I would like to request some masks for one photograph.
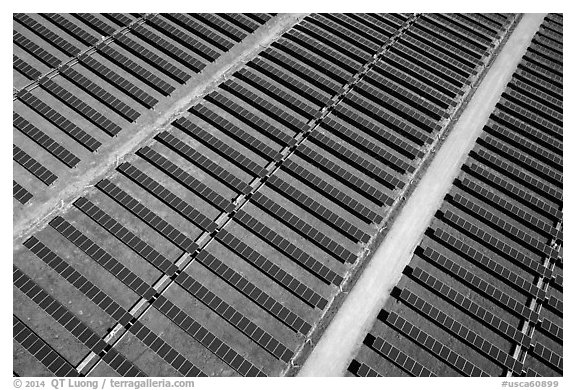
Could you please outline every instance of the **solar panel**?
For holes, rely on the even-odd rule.
[[[330,130],[333,133],[344,136],[347,140],[351,140],[353,144],[358,144],[367,153],[371,155],[378,160],[383,162],[392,168],[403,174],[407,172],[413,172],[414,168],[412,165],[401,158],[375,143],[370,140],[363,137],[360,132],[355,132],[347,126],[342,124],[330,117],[327,117],[322,123],[322,129]],[[403,140],[396,138],[396,139],[401,145],[414,151],[418,156],[419,150]],[[373,164],[366,162],[367,166],[366,169]],[[388,173],[383,173],[384,177]]]
[[[187,83],[191,76],[174,65],[169,61],[154,52],[139,44],[128,35],[119,35],[115,40],[115,42],[144,61],[145,61],[176,81],[181,84]],[[172,87],[166,88],[166,92],[168,92]]]
[[[305,144],[301,144],[296,150],[296,153],[300,156],[308,160],[326,172],[368,198],[374,201],[380,206],[385,204],[390,205],[393,203],[393,199],[381,191],[377,189],[362,179],[328,159],[309,147]]]
[[[500,118],[496,119],[490,119],[484,130],[489,133],[504,139],[508,143],[515,146],[536,157],[545,163],[552,166],[557,169],[562,169],[563,165],[563,159],[561,154],[559,155],[544,148],[527,138],[523,138],[528,135],[520,136],[518,129],[513,129],[516,131],[511,131],[506,127],[501,125],[497,122]]]
[[[109,107],[118,114],[133,123],[141,114],[94,82],[80,73],[68,66],[64,66],[60,68],[60,74],[95,98],[102,103]]]
[[[329,78],[340,83],[349,83],[352,79],[352,74],[344,71],[340,68],[325,60],[310,51],[308,51],[291,41],[284,38],[280,38],[271,46],[282,51],[288,55],[292,56],[310,66]]]
[[[176,152],[189,161],[194,163],[202,168],[207,172],[220,180],[234,190],[242,194],[246,194],[253,190],[251,186],[214,162],[201,153],[197,151],[178,139],[168,132],[162,132],[155,137],[155,139],[161,142],[172,150]]]
[[[27,91],[22,91],[18,95],[21,101],[38,113],[76,141],[87,149],[92,152],[96,151],[101,145],[101,143],[79,127],[70,121],[53,109],[47,104]]]
[[[422,282],[439,296],[441,296],[451,304],[458,307],[469,315],[478,319],[506,337],[526,348],[530,345],[530,338],[523,334],[508,323],[498,318],[481,306],[420,268],[412,269],[411,277]],[[537,314],[509,295],[450,260],[427,247],[424,255],[436,265],[462,283],[479,291],[482,297],[489,298],[497,304],[504,306],[507,310],[519,315],[532,322],[536,322],[538,318]]]
[[[13,68],[30,80],[34,80],[40,77],[42,73],[23,60],[17,56],[13,54]]]
[[[338,285],[342,282],[343,278],[327,267],[287,240],[279,234],[254,218],[244,211],[240,210],[234,215],[234,220],[239,222],[245,227],[262,238],[271,245],[287,255],[293,260],[324,281],[325,283]]]
[[[562,191],[553,186],[551,186],[517,168],[514,164],[509,163],[499,156],[476,145],[474,152],[481,160],[485,161],[500,171],[502,171],[509,177],[525,185],[555,202],[562,202],[563,198]]]
[[[382,43],[376,43],[364,37],[348,28],[343,25],[341,20],[334,22],[327,17],[321,14],[313,14],[305,19],[317,25],[343,39],[366,51],[371,55],[380,50]]]
[[[70,223],[66,221],[61,217],[57,217],[49,222],[49,225],[65,237],[71,242],[84,252],[97,263],[105,269],[113,276],[120,280],[128,287],[139,295],[148,300],[150,300],[157,292],[142,279],[126,267],[120,262],[82,233]]]
[[[548,335],[560,342],[564,341],[563,340],[563,328],[560,326],[551,321],[547,318],[543,318],[542,320],[543,321],[538,324],[538,329],[543,331],[544,332]]]
[[[99,42],[99,39],[90,33],[80,27],[60,14],[50,13],[39,14],[80,41],[89,46],[93,46]]]
[[[225,212],[229,212],[235,207],[232,203],[217,192],[188,173],[151,148],[147,146],[138,150],[137,154],[153,164],[161,170],[172,177],[190,190],[196,193],[211,204]],[[142,185],[147,186],[147,190],[153,192],[157,196],[162,198],[165,202],[172,197],[168,191],[134,167],[126,162],[117,168],[137,181]],[[205,217],[201,216],[187,207],[185,202],[177,206],[172,201],[169,205],[178,207],[179,211],[183,212],[191,217],[203,228],[208,231],[215,229],[216,225]]]
[[[165,96],[169,96],[175,89],[174,87],[148,70],[110,46],[106,45],[101,45],[97,47],[99,53],[106,57],[106,58],[134,76],[150,86]]]
[[[265,113],[271,116],[272,118],[297,132],[308,130],[309,126],[304,122],[296,118],[284,110],[257,95],[244,87],[235,80],[234,79],[230,79],[219,86],[223,89],[233,94]]]
[[[563,372],[563,357],[552,351],[540,343],[536,342],[531,352],[532,355],[538,357],[546,363],[551,366],[557,371],[561,373]]]
[[[163,16],[175,23],[185,28],[185,29],[207,41],[212,45],[225,52],[231,49],[234,45],[234,43],[222,36],[216,33],[204,24],[195,20],[184,14],[168,13],[170,14],[163,14]]]
[[[110,136],[114,136],[120,132],[122,128],[100,113],[70,92],[50,79],[46,80],[42,80],[40,85],[44,89],[78,113],[103,130]]]
[[[318,41],[325,45],[329,46],[332,50],[327,51],[327,53],[334,53],[344,66],[354,71],[358,71],[361,65],[369,62],[372,58],[367,52],[351,44],[335,35],[330,33],[305,19],[301,22],[297,24],[294,28],[311,37],[316,41],[306,40],[308,45],[313,44]],[[337,52],[342,54],[337,54],[333,50]],[[346,57],[352,58],[352,61]]]
[[[370,334],[366,337],[364,343],[389,360],[397,365],[412,376],[419,377],[435,377],[436,375],[431,371],[410,357],[388,342],[379,337],[375,337]]]
[[[549,278],[551,271],[538,262],[525,255],[525,254],[519,251],[476,226],[471,224],[465,219],[458,216],[449,210],[445,210],[443,217],[443,219],[452,222],[471,235],[476,237],[483,245],[500,254],[509,260],[527,269],[533,273]]]
[[[503,191],[514,198],[514,199],[522,202],[527,206],[542,213],[558,219],[562,218],[562,212],[557,207],[545,202],[540,198],[535,196],[507,180],[501,178],[477,163],[473,161],[466,162],[466,167],[473,173],[497,188]]]
[[[220,53],[206,45],[197,39],[168,23],[160,15],[154,15],[146,20],[147,22],[155,28],[194,52],[210,62],[215,61],[220,55]]]
[[[216,91],[206,96],[206,100],[207,100],[216,105],[221,109],[234,116],[242,121],[252,128],[256,129],[265,135],[285,145],[291,146],[295,145],[296,141],[294,138],[283,131],[278,129],[267,121],[262,119],[240,105],[220,93]]]
[[[308,305],[322,309],[327,305],[327,300],[307,286],[299,281],[288,273],[237,238],[225,229],[221,229],[216,236],[218,240],[259,270],[277,283],[281,285]]]
[[[122,242],[133,250],[159,270],[170,277],[174,276],[178,267],[137,236],[107,214],[97,206],[85,198],[81,197],[74,202],[74,206],[92,219]]]
[[[278,219],[298,233],[329,253],[342,263],[355,263],[357,259],[356,255],[306,222],[277,203],[267,196],[260,192],[256,192],[250,199],[265,210],[272,216]]]
[[[284,305],[263,291],[217,258],[206,251],[202,251],[194,258],[214,273],[234,287],[255,303],[281,321],[287,326],[299,333],[305,335],[310,331],[311,325],[304,321],[301,317],[294,313]]]
[[[14,285],[43,309],[48,314],[69,331],[72,335],[93,352],[98,355],[107,348],[103,359],[108,360],[112,356],[116,357],[114,364],[109,365],[121,375],[130,372],[131,376],[145,376],[140,370],[112,347],[111,348],[91,329],[70,312],[60,303],[42,289],[31,279],[18,268],[13,266],[13,275]]]
[[[354,374],[359,377],[381,377],[381,376],[378,372],[371,368],[366,364],[362,363],[355,359],[353,359],[348,368],[348,371]]]
[[[387,108],[373,104],[368,101],[357,94],[356,92],[352,91],[343,99],[342,103],[354,108],[360,112],[377,121],[398,134],[409,138],[420,145],[430,143],[433,139],[426,130],[421,129],[406,121],[403,117],[399,116]]]
[[[434,21],[439,25],[453,33],[459,36],[466,41],[481,49],[485,50],[491,46],[490,40],[485,37],[481,37],[475,34],[471,31],[463,27],[452,19],[452,15],[436,14],[429,14],[422,16],[430,21]]]
[[[61,377],[77,377],[79,374],[73,365],[64,358],[34,332],[23,322],[17,317],[13,315],[13,339],[23,347],[54,375]]]
[[[41,47],[18,32],[13,31],[13,43],[14,43],[23,49],[35,58],[39,60],[46,65],[52,68],[56,68],[61,64],[61,60],[56,57]]]
[[[133,334],[144,344],[154,351],[176,370],[185,377],[204,377],[208,376],[181,354],[152,331],[140,322],[136,321],[128,330]]]
[[[72,15],[80,20],[84,23],[97,31],[102,34],[109,36],[114,34],[118,29],[112,26],[105,22],[101,19],[92,14],[86,13],[74,13]]]
[[[431,45],[425,40],[420,40],[409,35],[403,35],[399,40],[404,46],[421,53],[425,56],[440,64],[440,66],[450,70],[450,76],[456,78],[456,74],[465,78],[478,73],[478,69],[471,65],[463,62],[458,58],[454,58],[454,56],[447,54]]]
[[[80,161],[80,159],[71,153],[47,135],[41,131],[18,114],[13,111],[13,124],[16,128],[51,154],[70,168],[74,168]]]
[[[198,249],[198,245],[191,239],[186,236],[163,219],[125,192],[108,180],[104,179],[96,184],[96,187],[109,196],[119,204],[131,212],[163,236],[180,248],[189,253],[193,253]]]
[[[370,177],[392,190],[404,187],[406,183],[402,180],[398,178],[399,175],[392,173],[387,169],[383,169],[357,153],[353,150],[333,140],[333,139],[318,131],[313,131],[310,136],[310,140],[320,147],[330,152],[339,158],[345,161]]]
[[[459,89],[468,83],[468,78],[460,74],[453,71],[449,68],[411,48],[399,42],[390,48],[390,51],[405,58],[410,61],[434,74]]]
[[[406,74],[382,62],[380,67],[370,70],[362,81],[362,85],[369,87],[373,86],[404,103],[413,107],[436,121],[449,116],[447,109],[453,103],[444,95],[427,86],[424,88],[428,91],[421,92],[421,91],[414,92],[414,87],[423,86],[425,85],[414,78],[413,80]],[[407,81],[416,83],[411,87],[407,87]]]
[[[199,227],[209,232],[214,231],[217,226],[214,222],[184,200],[174,194],[159,183],[129,163],[123,163],[117,169],[144,189],[173,209],[185,218]],[[152,149],[147,149],[141,153],[146,154],[150,159],[154,159],[160,155],[146,152]],[[167,159],[161,158],[156,159],[156,163],[166,166]],[[198,185],[198,188],[209,189],[200,182],[196,180],[197,184],[202,184],[202,186]],[[188,178],[195,180],[189,174],[183,181],[188,182]],[[211,197],[210,193],[204,196]]]
[[[217,14],[220,16],[228,19],[234,21],[237,25],[241,26],[247,31],[252,32],[256,30],[262,24],[266,22],[269,18],[266,14],[250,14],[228,13],[224,14]],[[251,15],[252,18],[248,16]],[[253,21],[256,20],[257,22]]]
[[[285,346],[240,312],[235,309],[222,299],[196,280],[184,270],[175,280],[180,286],[204,304],[210,308],[224,319],[266,350],[268,352],[277,358],[284,362],[289,362],[294,353]]]
[[[486,372],[441,343],[435,338],[420,329],[396,313],[391,312],[386,317],[386,322],[398,330],[417,344],[430,352],[438,358],[462,373],[466,376],[471,377],[489,376]]]
[[[260,177],[264,176],[267,172],[264,168],[245,156],[236,149],[231,147],[205,130],[186,119],[181,117],[171,124],[186,133],[200,140],[214,151],[226,158],[253,175]]]
[[[294,27],[296,28],[283,35],[283,36],[301,46],[322,57],[327,61],[342,69],[345,72],[339,71],[342,74],[359,72],[363,64],[369,61],[371,57],[369,54],[362,50],[312,24],[305,20]]]
[[[462,94],[462,92],[459,87],[448,82],[430,71],[408,59],[403,56],[399,55],[392,51],[387,51],[381,56],[381,61],[396,68],[423,83],[452,99]],[[376,63],[376,67],[379,68],[379,63]]]
[[[497,262],[451,235],[441,229],[434,229],[434,237],[442,242],[443,245],[457,251],[464,256],[467,260],[488,270],[513,287],[539,300],[544,300],[546,293],[531,282]],[[427,252],[432,249],[426,247]]]
[[[308,104],[306,100],[298,94],[294,95],[279,88],[275,85],[267,80],[259,76],[257,71],[249,68],[243,68],[233,74],[235,77],[243,81],[247,84],[257,89],[261,92],[267,95],[301,115],[309,119],[313,118],[319,113],[318,109]]]
[[[380,224],[382,217],[355,199],[305,168],[300,164],[292,159],[287,159],[281,167],[312,188],[349,211],[361,219],[368,223],[374,222]]]
[[[423,42],[425,42],[429,45],[434,47],[456,58],[468,66],[474,68],[478,65],[479,56],[472,54],[465,50],[463,50],[457,41],[447,40],[434,35],[419,26],[419,22],[417,20],[411,29],[407,30],[406,34],[416,38]]]
[[[57,176],[38,162],[24,151],[17,146],[13,144],[13,159],[19,164],[45,184],[49,186],[57,179]]]
[[[119,13],[103,13],[102,15],[113,21],[117,24],[121,25],[122,26],[127,26],[130,24],[135,21],[135,20],[125,14]]]
[[[270,47],[260,53],[261,57],[273,62],[277,65],[282,67],[304,79],[310,82],[320,89],[332,95],[336,95],[342,86],[329,77],[326,77],[316,70],[296,60],[290,56],[286,55],[274,47]]]
[[[223,361],[243,376],[266,376],[262,371],[258,369],[251,363],[240,355],[225,343],[211,333],[184,312],[177,306],[161,295],[154,301],[153,306],[201,344],[217,356]],[[225,353],[221,354],[216,354],[218,347],[223,349]]]
[[[232,39],[236,42],[239,42],[244,39],[247,35],[245,32],[237,28],[232,24],[222,19],[220,15],[204,13],[194,13],[189,15],[190,16],[210,26],[222,34]]]
[[[419,138],[415,140],[411,137],[406,140],[408,134],[404,133],[397,133],[355,110],[345,104],[337,106],[333,112],[338,118],[351,124],[350,128],[342,126],[332,126],[332,128],[341,134],[345,134],[349,139],[356,139],[362,135],[362,133],[366,133],[403,154],[412,159],[423,156],[422,149],[412,143],[416,143],[423,146],[426,141]],[[323,121],[327,124],[335,123],[334,119],[328,117]]]
[[[150,30],[147,26],[140,24],[131,27],[131,32],[138,37],[150,44],[157,49],[168,55],[195,72],[200,72],[205,66],[204,62],[199,59],[195,56],[191,55],[177,46]]]
[[[15,181],[13,181],[13,197],[22,204],[26,204],[33,196],[32,194],[18,183]]]
[[[522,244],[530,247],[534,250],[547,256],[551,254],[551,247],[544,242],[540,241],[531,234],[513,225],[487,209],[477,204],[468,198],[457,193],[452,195],[452,202],[460,205],[473,215],[484,221],[488,224],[493,226],[497,230],[503,232]]]
[[[257,138],[253,136],[248,132],[238,127],[231,122],[220,116],[202,104],[199,104],[189,109],[191,113],[206,121],[219,130],[243,144],[256,153],[262,155],[263,157],[277,161],[281,158],[280,153]]]
[[[341,233],[356,241],[366,243],[370,240],[370,235],[362,231],[351,223],[341,217],[290,184],[282,179],[275,175],[270,177],[266,183],[294,201],[295,203],[314,214],[320,219],[333,227]]]
[[[466,343],[472,348],[483,354],[497,363],[502,365],[512,371],[517,375],[521,373],[523,364],[513,357],[468,328],[431,305],[426,303],[425,301],[407,289],[403,289],[400,295],[402,301],[406,302],[420,313],[430,318],[445,329],[459,338]]]
[[[81,51],[81,50],[32,18],[29,14],[17,13],[13,14],[13,18],[38,36],[42,38],[51,45],[69,56],[77,56]]]

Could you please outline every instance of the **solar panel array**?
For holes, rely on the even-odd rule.
[[[47,255],[29,248],[21,253],[23,271],[37,276],[38,267],[81,291],[77,296],[105,341],[147,375],[227,375],[260,376],[276,375],[300,364],[298,352],[358,266],[421,163],[514,20],[514,15],[494,16],[494,32],[479,30],[474,15],[442,17],[441,25],[420,14],[374,14],[312,15],[293,27],[138,150],[74,202],[72,208],[32,237],[71,268],[45,268]],[[118,125],[156,104],[174,83],[178,70],[191,74],[272,17],[266,14],[186,15],[106,15],[40,16],[68,34],[74,47],[85,48],[92,36],[114,33],[114,40],[95,43],[95,51],[81,58],[78,65],[64,67],[52,82],[28,93],[48,90],[72,109],[97,122],[97,113],[114,112]],[[106,376],[118,368],[104,353],[63,354],[84,375]],[[375,339],[370,345],[415,376],[435,374],[385,340]],[[58,90],[64,82],[81,83],[84,94],[108,103],[95,106],[96,114]],[[15,113],[15,126],[42,146],[44,133],[23,114]],[[360,362],[356,372],[370,374],[375,368]],[[158,55],[137,58],[143,46]],[[112,83],[119,90],[100,87],[100,78]],[[100,124],[91,135],[105,140]],[[420,28],[434,40],[410,33]],[[114,311],[94,297],[108,298]],[[60,301],[71,291],[57,290]],[[158,48],[167,42],[179,49]],[[160,60],[170,62],[175,68],[162,66]],[[52,146],[52,156],[64,154]],[[470,47],[459,51],[460,40]]]
[[[37,158],[37,163],[46,169],[54,168],[56,177],[66,177],[78,163],[112,142],[114,137],[149,110],[154,108],[168,97],[172,96],[193,77],[270,19],[271,15],[254,16],[230,15],[138,14],[14,14],[13,42],[14,94],[14,124],[17,147]],[[22,187],[33,197],[19,196],[15,199],[25,203],[45,190],[34,174],[20,181]],[[30,136],[18,118],[22,118],[38,130],[33,144],[19,134]],[[62,153],[75,155],[73,163],[68,156],[62,162]],[[54,155],[54,143],[59,143],[61,151]],[[182,47],[179,42],[190,42],[190,47]],[[63,107],[57,113],[52,107]]]
[[[563,376],[563,314],[562,211],[563,207],[562,120],[562,15],[550,14],[545,18],[458,176],[399,281],[349,368],[350,374],[361,376],[416,375],[413,370],[376,346],[372,340],[381,338],[438,376]],[[428,16],[430,25],[448,21],[446,16]],[[482,44],[479,36],[469,44],[475,46]],[[488,25],[484,24],[478,33],[487,31]]]

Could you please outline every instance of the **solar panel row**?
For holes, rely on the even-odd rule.
[[[100,142],[76,125],[53,109],[47,104],[27,91],[24,90],[18,93],[20,100],[39,114],[52,123],[65,133],[87,149],[92,152],[96,151],[101,146],[101,142]]]
[[[336,214],[326,207],[276,175],[273,175],[265,182],[270,185],[283,194],[291,199],[301,207],[303,207],[340,232],[354,240],[365,243],[369,242],[370,235],[364,232],[345,219]]]
[[[263,209],[267,211],[270,215],[278,219],[291,228],[296,232],[334,256],[338,260],[343,263],[356,263],[357,256],[341,245],[321,232],[317,229],[288,210],[261,192],[257,192],[252,195],[251,200],[257,204]]]
[[[27,190],[18,183],[17,182],[13,180],[13,196],[16,200],[22,204],[26,204],[29,200],[33,198],[33,195]]]
[[[177,325],[188,334],[217,356],[219,358],[243,376],[255,377],[258,376],[262,377],[267,375],[225,343],[189,316],[177,306],[163,296],[159,296],[153,303],[154,307]]]
[[[269,295],[238,273],[214,256],[206,251],[202,251],[194,258],[198,261],[235,288],[251,300],[295,331],[304,335],[310,331],[311,325],[280,302]]]
[[[146,146],[137,151],[138,155],[142,157],[182,184],[188,189],[196,193],[213,205],[225,212],[230,212],[235,207],[232,203],[217,192],[191,175],[159,153]],[[119,170],[129,176],[156,196],[160,197],[171,205],[175,205],[169,192],[142,172],[126,162],[118,167]],[[207,231],[211,231],[216,228],[214,222],[206,220],[206,217],[202,217],[191,211],[186,213],[198,221],[199,225]],[[185,207],[183,202],[181,205]],[[181,206],[177,206],[182,210]]]
[[[267,121],[260,118],[239,104],[223,95],[217,91],[215,91],[208,95],[206,99],[228,113],[234,116],[242,121],[252,128],[257,130],[268,137],[285,145],[292,146],[296,143],[295,139],[284,131],[277,128]]]
[[[129,163],[122,163],[117,169],[144,189],[148,191],[188,220],[208,232],[213,232],[217,227],[216,223],[192,206],[187,202],[174,194],[159,183]]]
[[[499,348],[465,326],[458,321],[442,312],[442,311],[431,305],[408,289],[403,289],[400,294],[399,299],[412,307],[421,314],[429,318],[461,340],[497,363],[519,375],[522,371],[523,364]]]
[[[13,55],[13,68],[19,72],[27,78],[31,80],[34,80],[40,77],[42,74],[41,72],[16,55]]]
[[[143,372],[114,349],[109,347],[97,334],[63,306],[63,305],[48,294],[41,288],[29,277],[18,268],[13,266],[13,282],[16,287],[33,301],[84,345],[97,355],[106,350],[103,360],[112,368],[121,375],[126,376],[145,376]]]
[[[359,218],[368,223],[381,223],[382,217],[352,197],[331,184],[319,176],[310,171],[293,159],[287,159],[281,167],[302,181],[307,183],[310,187],[314,189],[341,206],[354,214]],[[275,176],[273,176],[268,180],[272,181]]]
[[[183,250],[189,253],[193,253],[198,249],[198,245],[191,239],[146,207],[141,203],[107,179],[104,179],[96,184],[96,187],[106,194],[122,206],[131,212],[171,242]]]
[[[324,309],[327,304],[327,300],[303,283],[298,280],[271,261],[253,249],[224,228],[217,233],[216,238],[218,240],[259,270],[277,283],[285,288],[308,305]]]
[[[468,360],[464,358],[459,354],[447,347],[436,339],[420,329],[396,313],[385,313],[386,317],[385,321],[390,325],[408,337],[416,343],[429,351],[439,359],[445,362],[459,371],[466,376],[473,377],[488,376],[488,374]]]
[[[318,277],[324,282],[329,284],[340,285],[343,280],[342,276],[337,274],[321,262],[316,260],[307,253],[284,238],[273,230],[244,211],[240,210],[234,215],[234,220],[239,222],[248,229],[262,238],[271,245],[287,255],[293,260]]]
[[[40,180],[45,184],[49,186],[57,179],[57,176],[24,151],[17,146],[13,144],[13,160],[15,161]]]
[[[55,376],[62,377],[75,377],[79,375],[75,368],[59,354],[48,344],[36,334],[23,322],[16,316],[13,315],[13,339],[23,347]]]
[[[159,141],[189,161],[199,166],[207,172],[220,179],[225,184],[234,190],[242,194],[246,194],[253,190],[251,186],[242,180],[241,180],[224,168],[214,162],[203,154],[197,151],[168,132],[162,132],[154,138]]]
[[[436,375],[430,370],[385,340],[379,337],[375,337],[369,333],[364,341],[364,344],[370,347],[405,371],[412,376],[419,377],[435,377]]]
[[[171,123],[172,125],[187,134],[200,140],[214,151],[230,160],[248,172],[258,177],[262,177],[267,173],[266,169],[247,157],[237,150],[205,130],[182,117]]]
[[[492,259],[478,250],[475,249],[471,246],[466,244],[461,240],[441,229],[434,229],[434,237],[447,247],[455,250],[464,256],[464,258],[487,270],[518,290],[542,301],[545,297],[545,292],[530,281],[526,279]]]

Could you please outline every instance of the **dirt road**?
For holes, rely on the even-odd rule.
[[[421,239],[435,212],[441,204],[443,198],[448,191],[462,164],[475,142],[521,58],[543,19],[546,14],[526,14],[516,28],[494,62],[463,113],[402,210],[379,248],[300,371],[298,376],[342,376],[378,313],[388,297],[391,290],[400,278],[401,271],[410,260],[412,252]]]

